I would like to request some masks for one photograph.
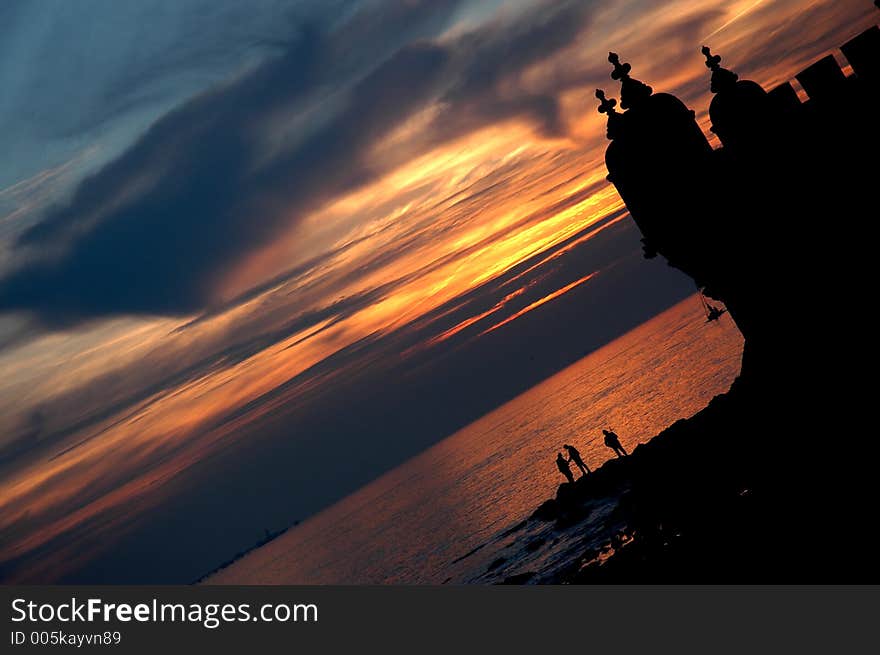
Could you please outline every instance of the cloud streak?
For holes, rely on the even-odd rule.
[[[442,29],[458,3],[451,1],[392,3],[382,22],[364,26],[366,10],[329,34],[306,28],[285,54],[239,80],[198,97],[159,121],[127,152],[80,186],[69,205],[55,210],[17,239],[21,265],[0,282],[0,308],[33,312],[47,325],[61,326],[96,317],[121,314],[183,314],[197,312],[221,299],[224,276],[240,261],[334,197],[365,185],[407,160],[407,153],[377,161],[367,155],[390,131],[436,99],[442,108],[423,141],[434,147],[493,122],[517,116],[533,119],[550,135],[561,131],[554,96],[527,92],[501,93],[502,82],[572,41],[589,16],[582,3],[545,5],[510,24],[493,23],[446,42],[421,38]],[[309,114],[316,99],[349,81],[352,86],[321,104],[337,108],[314,129],[278,128],[277,124]],[[402,45],[372,71],[358,71],[356,54],[371,44],[396,41]]]

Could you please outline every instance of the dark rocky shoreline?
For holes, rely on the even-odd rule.
[[[847,539],[847,526],[866,518],[858,502],[848,506],[849,492],[838,476],[847,477],[847,471],[827,471],[818,476],[810,466],[812,455],[799,453],[793,442],[800,429],[810,429],[800,416],[789,422],[787,435],[777,434],[782,425],[770,415],[768,403],[777,398],[762,385],[750,384],[741,375],[728,393],[715,397],[707,407],[689,419],[680,420],[624,458],[613,458],[589,475],[559,487],[556,497],[543,503],[531,516],[532,520],[552,521],[560,532],[583,518],[583,505],[594,497],[616,495],[619,501],[609,539],[599,548],[587,547],[561,571],[550,577],[537,572],[512,576],[505,584],[524,584],[535,578],[544,583],[571,584],[669,583],[682,584],[729,583],[828,583],[876,581],[879,577],[877,563],[864,539]],[[839,542],[843,536],[842,554],[833,557],[830,542]]]

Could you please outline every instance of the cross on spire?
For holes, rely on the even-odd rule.
[[[615,67],[611,74],[612,79],[617,80],[621,80],[628,77],[631,70],[631,65],[628,63],[621,64],[620,59],[618,54],[613,52],[609,52],[608,61]]]
[[[712,55],[710,48],[707,46],[703,46],[701,50],[702,54],[707,58],[705,63],[708,68],[713,71],[720,69],[721,55]]]
[[[608,114],[609,116],[617,113],[616,108],[617,100],[612,98],[610,99],[606,98],[605,91],[597,89],[595,93],[597,98],[600,100],[600,105],[598,108],[598,112]]]
[[[711,49],[707,46],[702,46],[701,51],[706,58],[705,65],[712,71],[710,88],[713,93],[717,93],[733,87],[739,78],[737,74],[721,66],[721,56],[712,54]]]
[[[653,91],[649,86],[629,76],[632,68],[629,63],[622,63],[618,54],[613,52],[609,52],[608,60],[614,67],[611,75],[612,79],[617,80],[621,82],[621,89],[620,93],[621,105],[622,109],[629,109],[640,103],[651,96]]]

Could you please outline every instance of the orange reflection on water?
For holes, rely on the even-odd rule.
[[[563,480],[552,461],[564,442],[574,444],[592,469],[615,455],[603,444],[601,428],[613,427],[630,451],[679,419],[688,417],[705,407],[714,395],[726,391],[740,370],[743,339],[729,317],[708,325],[697,295],[691,297],[546,380],[224,570],[210,580],[218,584],[451,583],[493,580],[483,577],[500,548],[518,540],[522,535],[505,536],[506,531],[530,515],[539,504],[553,495]],[[537,566],[536,558],[545,556],[536,552],[521,562],[524,570]]]

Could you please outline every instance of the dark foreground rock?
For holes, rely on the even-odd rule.
[[[621,528],[600,551],[586,549],[554,578],[541,577],[542,581],[582,584],[613,583],[823,583],[880,581],[878,563],[866,541],[857,537],[859,524],[870,519],[864,497],[853,497],[847,467],[816,470],[815,455],[797,448],[799,432],[816,428],[800,406],[797,414],[780,411],[779,401],[791,399],[781,394],[773,395],[766,385],[739,379],[729,393],[715,398],[706,408],[690,419],[678,421],[627,457],[611,460],[588,476],[560,487],[556,497],[543,503],[531,517],[556,523],[557,528],[566,528],[584,516],[579,512],[591,498],[616,494]],[[517,580],[523,584],[534,576]],[[834,543],[837,555],[830,555]]]

